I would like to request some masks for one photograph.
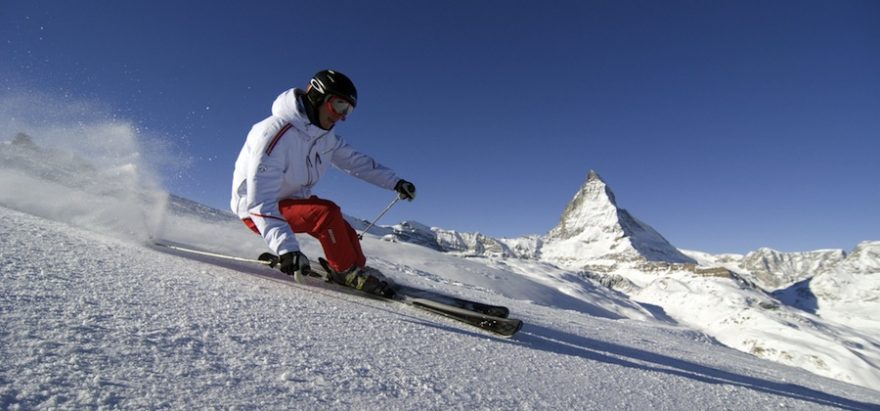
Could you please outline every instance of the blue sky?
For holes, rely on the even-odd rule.
[[[745,252],[765,246],[787,251],[854,247],[859,240],[880,239],[880,1],[461,1],[212,2],[206,1],[12,1],[0,4],[0,85],[4,94],[47,93],[62,99],[101,102],[114,117],[134,122],[147,138],[167,139],[187,162],[161,170],[169,191],[220,208],[227,208],[232,166],[249,127],[267,115],[275,95],[292,86],[302,87],[317,70],[332,67],[349,75],[359,88],[359,108],[336,130],[350,142],[418,185],[418,200],[397,206],[382,223],[413,219],[432,226],[504,236],[544,233],[551,229],[591,168],[597,170],[615,191],[619,205],[658,230],[678,247],[715,252]],[[351,215],[371,219],[393,198],[391,194],[337,172],[322,180],[318,194],[336,201]]]

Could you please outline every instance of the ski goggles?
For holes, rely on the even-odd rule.
[[[346,116],[350,114],[354,110],[354,106],[347,100],[338,96],[332,95],[327,101],[327,106],[330,111],[334,114],[338,116]]]

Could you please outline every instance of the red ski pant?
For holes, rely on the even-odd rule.
[[[322,246],[326,258],[331,268],[339,272],[346,271],[354,266],[365,267],[366,259],[361,249],[360,243],[356,232],[343,217],[340,209],[335,203],[313,196],[308,199],[290,199],[279,202],[280,211],[295,233],[306,233],[318,239]],[[242,220],[246,226],[256,233],[260,234],[253,221],[249,217]]]

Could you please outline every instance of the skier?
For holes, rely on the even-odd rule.
[[[374,159],[354,149],[335,133],[336,122],[345,120],[357,105],[357,91],[351,80],[339,71],[323,70],[315,74],[306,90],[292,88],[279,95],[273,103],[272,114],[252,127],[237,159],[233,177],[231,208],[251,230],[262,236],[269,247],[279,258],[279,269],[288,275],[307,274],[311,271],[309,260],[301,251],[294,233],[307,233],[320,241],[330,269],[329,280],[369,292],[383,294],[388,285],[380,272],[367,266],[356,232],[343,217],[340,209],[334,202],[311,195],[311,190],[331,164],[352,175],[380,187],[397,191],[401,198],[412,201],[417,191],[412,183],[398,177],[394,171],[377,163]]]

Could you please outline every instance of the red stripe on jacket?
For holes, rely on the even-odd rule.
[[[267,156],[271,154],[277,144],[286,132],[288,130],[293,126],[289,123],[286,123],[275,135],[270,143],[267,147],[265,153]]]

